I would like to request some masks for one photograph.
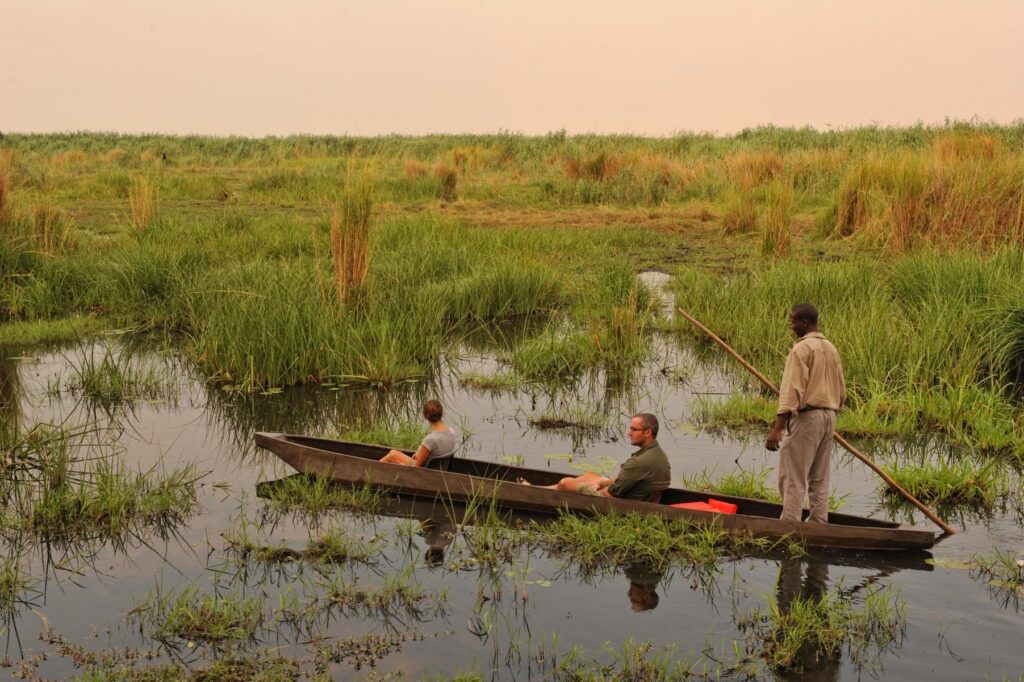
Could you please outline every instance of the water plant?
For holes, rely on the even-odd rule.
[[[131,471],[114,453],[93,451],[88,458],[81,458],[82,438],[92,433],[87,429],[69,431],[54,425],[38,424],[21,434],[16,435],[8,450],[11,466],[7,467],[8,478],[3,494],[7,503],[0,519],[0,530],[7,532],[28,532],[45,536],[78,537],[99,533],[105,537],[116,537],[148,527],[168,528],[189,517],[196,509],[196,483],[202,476],[192,465],[180,465],[169,470],[162,470],[159,464],[145,471]]]
[[[1010,490],[1008,475],[1001,464],[994,460],[978,463],[965,458],[957,461],[950,461],[944,458],[934,461],[900,463],[885,467],[888,474],[906,490],[919,499],[937,504],[955,504],[972,505],[990,508]],[[886,487],[885,493],[895,495],[896,491]]]
[[[637,562],[660,572],[673,563],[681,562],[700,567],[713,567],[717,559],[724,554],[741,554],[778,548],[799,554],[802,550],[798,544],[790,542],[775,542],[728,533],[714,524],[697,525],[679,521],[669,521],[656,516],[631,513],[627,514],[599,515],[593,519],[561,514],[555,522],[535,525],[534,529],[543,543],[568,554],[583,568],[595,568],[602,565],[623,566]]]
[[[992,593],[1001,599],[1004,605],[1014,604],[1014,608],[1018,607],[1024,594],[1024,559],[1019,552],[994,547],[990,552],[983,554],[972,554],[971,559],[973,566],[971,571],[974,578],[986,581]]]
[[[342,509],[367,512],[373,512],[380,504],[383,498],[383,494],[380,489],[369,484],[355,487],[348,487],[336,484],[328,478],[299,475],[295,475],[270,482],[265,482],[258,487],[258,494],[270,504],[271,508],[279,512],[297,512],[303,514],[320,515],[328,511]]]
[[[339,207],[332,212],[330,224],[331,246],[331,255],[334,268],[334,293],[339,302],[347,304],[362,291],[369,271],[371,255],[371,223],[373,199],[373,185],[367,171],[356,172],[351,169],[346,177]]]
[[[258,597],[244,597],[232,594],[203,594],[194,583],[179,590],[153,591],[145,601],[137,604],[128,615],[129,619],[139,622],[150,637],[159,640],[200,641],[215,644],[236,642],[254,639],[266,619],[263,600]]]
[[[906,604],[893,589],[876,587],[866,592],[861,606],[857,607],[839,591],[833,591],[817,597],[798,596],[780,605],[778,601],[773,602],[766,612],[756,611],[741,621],[741,627],[752,631],[747,649],[758,653],[774,670],[800,670],[805,667],[820,667],[822,661],[836,658],[845,646],[858,668],[872,664],[883,653],[901,642],[906,625]]]

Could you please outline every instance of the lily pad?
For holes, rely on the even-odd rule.
[[[935,558],[926,559],[926,563],[928,563],[938,567],[960,570],[969,570],[975,567],[974,563],[969,561],[951,559]]]

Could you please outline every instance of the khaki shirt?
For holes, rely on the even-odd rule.
[[[795,413],[810,407],[825,408],[838,411],[846,400],[846,390],[839,353],[821,332],[811,332],[798,339],[790,351],[785,364],[780,392],[777,414]]]
[[[653,493],[665,490],[671,483],[669,462],[666,455],[655,440],[633,453],[628,461],[623,463],[616,478],[608,490],[612,497],[635,500],[647,501]]]

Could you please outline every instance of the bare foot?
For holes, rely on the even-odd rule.
[[[529,481],[522,477],[518,477],[516,480],[519,484],[523,485],[532,486],[532,485]]]

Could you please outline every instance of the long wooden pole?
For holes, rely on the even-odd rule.
[[[893,480],[888,474],[869,458],[862,453],[838,433],[834,433],[834,440],[878,474],[888,485],[897,491],[935,523],[948,535],[952,535],[957,532],[942,520],[929,508]],[[742,357],[724,341],[695,318],[677,306],[677,312],[712,339],[718,345],[763,383],[765,387],[778,397],[780,391],[768,378]]]

